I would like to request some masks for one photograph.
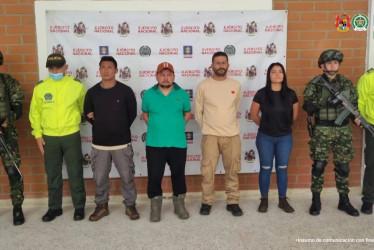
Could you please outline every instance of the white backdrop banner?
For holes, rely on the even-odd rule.
[[[67,73],[81,80],[87,89],[101,81],[98,62],[103,55],[113,56],[117,60],[119,72],[116,79],[132,88],[136,95],[138,107],[138,116],[131,128],[136,176],[147,176],[145,149],[145,139],[147,128],[141,114],[142,93],[156,83],[155,72],[158,64],[165,61],[170,62],[175,68],[175,81],[190,94],[192,109],[195,89],[199,82],[212,75],[211,64],[212,55],[218,51],[225,51],[229,56],[230,67],[227,74],[242,84],[243,96],[237,117],[240,123],[240,136],[242,140],[242,173],[259,172],[259,161],[255,141],[258,127],[249,119],[249,110],[253,97],[257,90],[265,85],[267,67],[274,62],[280,62],[286,67],[287,11],[272,11],[160,11],[150,12],[128,11],[50,11],[46,13],[48,53],[58,52],[64,55],[69,66]],[[186,174],[190,175],[199,174],[201,157],[200,142],[202,134],[193,116],[186,127],[186,135],[188,143]],[[84,157],[84,178],[91,178],[90,158],[92,134],[90,124],[86,122],[81,125],[82,146]],[[221,160],[216,173],[224,173]],[[113,167],[110,177],[118,177],[117,171]],[[168,166],[164,174],[171,175]],[[64,178],[68,177],[65,169]]]

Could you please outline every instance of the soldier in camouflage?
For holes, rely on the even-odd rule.
[[[352,129],[349,124],[350,116],[345,118],[340,125],[335,122],[344,109],[342,102],[337,99],[321,82],[320,76],[317,76],[308,83],[304,92],[304,100],[303,109],[307,112],[310,117],[314,115],[314,121],[315,123],[314,132],[309,143],[310,147],[310,153],[311,159],[315,162],[312,166],[312,180],[311,189],[313,197],[311,206],[309,212],[312,215],[319,215],[321,208],[320,194],[323,188],[324,176],[324,171],[328,161],[330,152],[333,151],[333,162],[335,166],[335,177],[336,185],[339,195],[339,202],[338,209],[343,211],[352,216],[359,216],[359,213],[351,204],[348,197],[349,189],[348,175],[350,170],[349,163],[354,158],[354,150],[352,142]],[[324,72],[322,76],[334,89],[340,91],[352,104],[356,106],[358,102],[358,95],[355,87],[352,82],[342,75],[338,74],[339,67],[343,60],[343,55],[339,50],[330,49],[322,52],[318,60],[318,65]]]
[[[17,131],[14,125],[14,121],[22,115],[22,103],[24,95],[17,80],[13,78],[8,74],[0,73],[0,125],[1,123],[0,133],[7,147],[12,155],[12,156],[15,163],[19,168],[21,161],[19,152]],[[4,148],[0,145],[0,154],[2,158],[2,162],[8,175],[10,186],[10,194],[13,206],[13,225],[22,225],[25,221],[22,209],[22,205],[24,198],[23,192],[24,188],[23,180],[20,174],[14,165],[10,156]],[[3,55],[0,50],[0,65],[3,65]]]

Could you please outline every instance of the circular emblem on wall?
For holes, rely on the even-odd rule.
[[[139,50],[139,52],[140,56],[144,57],[152,55],[151,54],[151,48],[148,46],[141,46]]]
[[[228,45],[224,48],[224,52],[229,56],[231,56],[235,55],[236,50],[234,46],[232,45]]]
[[[354,29],[354,31],[365,31],[367,30],[368,22],[368,18],[367,16],[362,14],[357,14],[359,15],[355,15],[352,20],[352,25]]]
[[[143,133],[141,137],[142,141],[145,142],[146,140],[146,134],[148,133]]]

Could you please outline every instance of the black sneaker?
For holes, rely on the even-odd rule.
[[[74,221],[76,221],[83,220],[85,216],[85,213],[84,208],[78,208],[76,209],[75,210],[74,215],[73,219],[74,217]]]
[[[242,216],[243,214],[242,210],[241,209],[238,204],[229,204],[226,206],[226,210],[231,212],[233,216]]]
[[[201,208],[200,209],[200,214],[203,215],[208,215],[210,214],[211,206],[211,205],[206,204],[202,204]]]
[[[42,217],[42,221],[45,222],[49,222],[53,220],[58,216],[62,215],[63,212],[62,209],[48,209],[47,213]]]
[[[365,214],[372,214],[373,212],[373,204],[368,202],[363,202],[361,209],[361,212]]]

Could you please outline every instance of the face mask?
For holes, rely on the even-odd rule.
[[[63,73],[56,73],[58,74],[49,73],[49,77],[56,81],[58,81],[62,79],[63,77]]]

